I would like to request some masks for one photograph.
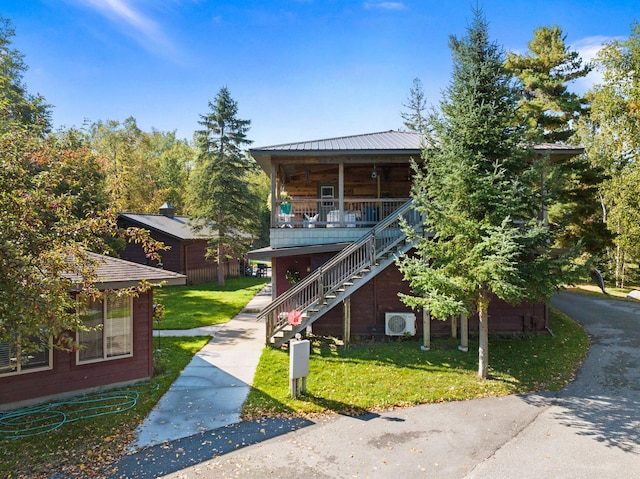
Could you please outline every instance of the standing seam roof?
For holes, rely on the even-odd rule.
[[[362,150],[417,150],[421,149],[423,136],[420,133],[396,131],[391,131],[325,139],[283,144],[250,149],[253,151],[272,152],[281,151],[339,151]]]

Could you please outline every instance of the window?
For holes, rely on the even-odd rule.
[[[92,362],[123,357],[132,356],[132,298],[126,297],[107,296],[103,302],[91,301],[88,305],[87,310],[84,315],[84,324],[92,330],[86,331],[79,331],[78,336],[78,341],[81,347],[78,353],[78,363]]]
[[[51,341],[42,342],[44,341],[33,340],[38,345],[34,348],[22,348],[19,341],[10,343],[4,342],[0,342],[0,375],[4,375],[19,374],[44,370],[52,368],[52,356]]]
[[[320,196],[323,201],[322,204],[323,207],[334,207],[334,201],[325,201],[328,199],[335,199],[335,187],[332,185],[320,185]]]

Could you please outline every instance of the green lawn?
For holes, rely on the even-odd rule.
[[[639,288],[635,287],[618,288],[606,286],[606,289],[608,296],[602,293],[601,289],[597,286],[589,284],[581,284],[567,289],[568,291],[573,292],[592,295],[593,296],[600,297],[604,298],[611,297],[615,299],[627,299],[627,294],[631,291]]]
[[[102,469],[124,453],[136,427],[151,410],[195,354],[209,341],[211,337],[162,337],[161,348],[155,343],[154,374],[152,380],[124,390],[110,390],[110,394],[119,394],[129,399],[117,401],[126,407],[116,414],[104,414],[105,402],[85,403],[97,400],[97,395],[77,396],[66,401],[51,403],[53,413],[35,414],[23,417],[24,423],[7,424],[3,422],[0,427],[0,477],[9,479],[14,478],[45,479],[55,472],[61,477],[102,477]],[[39,430],[52,429],[55,425],[60,427],[44,434],[29,435],[28,427],[32,424],[39,424]],[[65,417],[66,421],[59,425],[60,417]],[[22,435],[27,436],[16,439],[6,439]],[[97,413],[98,417],[88,417]]]
[[[558,390],[568,382],[585,355],[588,347],[588,335],[578,324],[558,312],[553,312],[551,325],[555,336],[544,334],[526,337],[491,337],[489,349],[490,379],[482,380],[477,377],[477,338],[471,338],[469,353],[458,352],[457,342],[448,339],[432,341],[432,351],[420,352],[420,342],[415,339],[372,343],[356,343],[347,351],[332,340],[324,338],[313,338],[306,395],[293,399],[289,397],[288,366],[288,353],[282,350],[264,349],[251,391],[243,410],[243,417],[248,418],[296,414],[315,414],[329,412],[353,413],[419,404],[468,399],[534,391]]]
[[[224,287],[219,287],[216,281],[199,285],[166,287],[158,290],[154,293],[155,297],[165,305],[165,317],[163,321],[154,323],[154,329],[189,329],[216,324],[225,323],[235,316],[270,280],[269,278],[240,277],[227,279]]]

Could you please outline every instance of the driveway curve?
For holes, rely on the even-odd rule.
[[[640,476],[640,303],[598,298],[572,293],[562,293],[553,298],[552,305],[582,323],[592,337],[591,349],[574,382],[556,395],[518,395],[444,404],[427,405],[356,417],[335,415],[316,420],[272,420],[240,423],[143,450],[121,462],[114,477],[140,478],[161,477],[178,479],[205,478],[387,478],[392,477],[415,478],[626,478]]]

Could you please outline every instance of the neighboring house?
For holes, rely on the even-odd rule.
[[[118,213],[118,225],[123,228],[132,227],[144,228],[149,231],[152,238],[167,245],[171,249],[161,252],[162,263],[151,262],[144,252],[139,244],[128,243],[125,250],[120,254],[121,258],[138,263],[161,267],[167,270],[186,275],[188,284],[196,284],[217,280],[217,264],[212,260],[206,258],[206,252],[209,242],[218,233],[206,227],[196,231],[188,216],[176,216],[174,207],[167,203],[161,206],[158,214]],[[225,277],[237,276],[241,274],[242,269],[238,260],[228,260],[223,263]]]
[[[422,223],[410,204],[411,160],[421,161],[421,135],[411,132],[390,131],[361,135],[256,148],[249,150],[253,157],[272,180],[271,190],[272,208],[270,247],[250,252],[249,259],[272,260],[274,302],[261,313],[267,324],[267,343],[281,345],[298,331],[310,327],[316,334],[342,336],[381,337],[390,334],[413,333],[412,311],[399,300],[398,292],[411,292],[394,262],[396,254],[409,252],[412,246],[400,229],[400,217],[418,226]],[[548,308],[543,304],[522,304],[514,307],[495,299],[490,305],[491,330],[517,332],[548,328]],[[534,149],[537,155],[550,154],[552,160],[581,154],[582,149],[561,145],[540,145]],[[458,332],[457,320],[445,322],[433,320],[431,326],[432,333]],[[290,326],[292,309],[301,312],[300,325]],[[422,331],[422,316],[418,314],[416,334]],[[477,329],[477,318],[470,318],[469,329]],[[406,322],[398,328],[393,323],[399,318]]]
[[[106,386],[121,386],[149,378],[153,375],[153,289],[133,298],[108,295],[106,301],[91,304],[85,320],[88,325],[100,327],[92,331],[79,332],[77,338],[82,347],[78,352],[66,352],[53,348],[51,344],[45,345],[40,352],[29,354],[19,362],[20,352],[11,350],[7,343],[0,343],[0,409],[8,409],[57,397],[75,394]],[[99,290],[110,291],[137,286],[142,280],[169,285],[184,285],[186,280],[184,275],[105,256],[93,255],[102,261],[97,271]]]

